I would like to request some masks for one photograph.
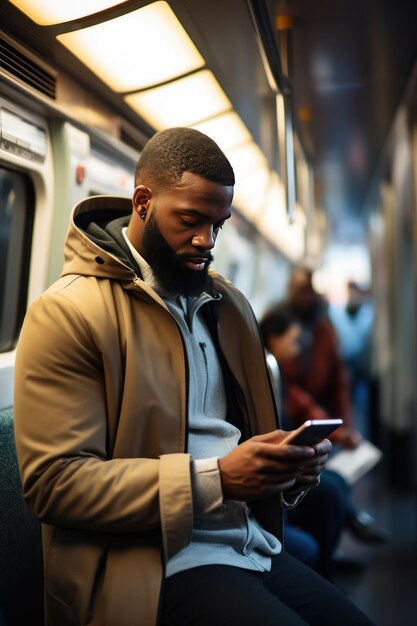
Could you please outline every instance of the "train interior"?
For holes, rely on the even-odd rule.
[[[300,262],[314,269],[314,285],[336,311],[346,304],[348,281],[353,281],[367,293],[374,310],[371,338],[370,402],[366,414],[354,403],[353,410],[363,435],[382,453],[380,460],[351,486],[357,501],[391,533],[385,545],[363,545],[344,533],[336,558],[335,583],[380,626],[415,624],[417,568],[417,468],[415,457],[417,439],[416,332],[417,138],[417,39],[415,33],[417,5],[406,0],[334,0],[226,0],[219,5],[208,0],[57,2],[22,0],[0,0],[0,378],[2,526],[0,610],[12,588],[13,612],[0,615],[0,626],[41,625],[41,573],[38,528],[17,498],[19,482],[13,449],[13,371],[19,333],[28,306],[59,276],[63,261],[63,246],[72,206],[89,195],[131,195],[136,161],[144,144],[156,131],[172,126],[192,126],[214,138],[228,157],[236,173],[234,213],[216,245],[214,266],[247,296],[257,317],[285,295],[290,268]],[[36,591],[34,603],[18,601],[29,588]]]

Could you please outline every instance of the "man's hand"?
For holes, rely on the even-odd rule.
[[[313,446],[302,446],[279,444],[288,433],[281,430],[277,430],[266,434],[255,436],[239,445],[234,450],[224,457],[219,459],[219,466],[225,499],[246,500],[253,500],[290,489],[297,483],[306,484],[313,482],[322,470],[327,459],[327,454],[331,448],[330,442],[325,440]]]
[[[305,462],[301,473],[297,479],[295,486],[297,488],[304,486],[308,488],[312,482],[314,484],[324,468],[328,458],[328,454],[332,447],[332,443],[327,439],[325,439],[320,442],[312,446],[315,451],[314,457],[309,459]]]

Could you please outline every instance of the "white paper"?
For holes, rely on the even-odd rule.
[[[337,453],[327,461],[326,467],[342,475],[349,484],[353,484],[360,478],[373,468],[382,457],[382,451],[368,440],[363,440],[355,450],[343,450]]]

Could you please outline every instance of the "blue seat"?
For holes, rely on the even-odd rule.
[[[43,570],[41,536],[41,524],[28,509],[21,494],[21,484],[16,455],[13,422],[13,409],[0,410],[0,626],[43,626]]]

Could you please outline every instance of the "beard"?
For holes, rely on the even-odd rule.
[[[208,274],[208,270],[213,257],[211,253],[200,248],[195,248],[195,252],[191,254],[175,253],[162,235],[156,221],[153,213],[145,226],[142,239],[141,254],[150,266],[160,287],[168,294],[172,296],[178,295],[197,296],[210,289],[211,280]],[[197,257],[207,259],[204,270],[196,271],[184,267],[185,262]]]

